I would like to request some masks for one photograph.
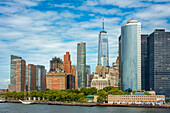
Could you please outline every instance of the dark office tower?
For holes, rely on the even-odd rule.
[[[108,36],[106,31],[104,31],[104,19],[103,20],[103,25],[102,29],[103,29],[100,33],[99,35],[98,50],[98,65],[109,66],[109,57],[108,42]]]
[[[149,88],[149,83],[148,68],[147,53],[147,39],[149,35],[145,34],[147,35],[143,35],[142,33],[141,38],[141,86],[142,90],[147,90],[148,92]]]
[[[165,29],[155,29],[155,31],[149,36],[147,41],[148,43],[148,53],[149,71],[149,79],[150,87],[151,89],[156,91],[157,94],[163,94],[167,96],[170,96],[170,32],[165,32]]]
[[[41,90],[45,90],[46,88],[46,73],[45,66],[41,65],[37,65],[36,70],[36,89],[37,91]]]
[[[59,58],[54,57],[54,59],[53,57],[51,61],[50,59],[50,71],[53,71],[64,70],[64,66],[63,61]]]
[[[119,53],[118,51],[119,55],[119,89],[122,90],[122,73],[121,60],[121,36],[119,36]]]
[[[10,79],[9,90],[10,92],[15,91],[17,92],[24,91],[25,87],[25,72],[26,64],[25,60],[24,60],[20,57],[19,57],[12,55],[11,56],[11,66],[10,75]]]
[[[80,42],[82,43],[78,43],[77,46],[77,72],[78,86],[79,88],[86,87],[87,83],[87,79],[86,75],[87,77],[86,72],[86,43],[84,42]]]
[[[73,74],[68,74],[67,77],[67,89],[75,89],[75,76],[71,75]]]

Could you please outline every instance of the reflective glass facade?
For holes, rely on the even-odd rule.
[[[78,87],[80,88],[88,86],[87,85],[87,81],[86,66],[86,43],[82,42],[80,43],[78,43],[77,46],[77,75]]]
[[[141,90],[141,23],[140,23],[135,20],[131,20],[126,23],[128,24],[123,25],[121,28],[121,64],[122,84],[123,90],[125,90],[129,88],[133,90]]]
[[[151,89],[155,91],[156,91],[157,94],[162,94],[168,96],[170,96],[170,32],[165,32],[165,30],[163,29],[156,29],[148,38],[148,53],[149,71],[149,84]]]
[[[18,57],[18,56],[11,55],[11,59],[10,72],[10,84],[16,84],[16,60],[21,59],[22,59],[22,57]]]
[[[109,57],[108,42],[108,36],[106,31],[101,31],[99,35],[98,51],[98,65],[101,65],[101,59],[102,57],[106,57],[107,59],[107,66],[109,66]]]
[[[41,90],[45,90],[46,88],[46,73],[45,66],[41,65],[37,65],[36,70],[36,90],[39,90],[37,91]]]

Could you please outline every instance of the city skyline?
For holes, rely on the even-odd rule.
[[[87,65],[91,66],[93,73],[97,63],[98,41],[98,32],[101,31],[101,26],[102,18],[104,15],[105,21],[105,28],[108,33],[109,41],[109,65],[116,61],[117,54],[118,48],[118,38],[120,34],[120,26],[126,23],[130,19],[132,18],[142,23],[142,34],[152,33],[156,28],[163,28],[169,31],[168,27],[170,24],[168,11],[170,10],[169,5],[170,5],[169,0],[153,1],[154,0],[139,2],[138,0],[125,2],[119,1],[105,0],[107,1],[101,0],[88,1],[80,0],[76,2],[63,0],[62,1],[52,2],[43,1],[39,0],[35,1],[31,0],[14,0],[10,2],[6,1],[0,3],[0,30],[0,42],[1,46],[0,51],[1,52],[0,59],[0,72],[1,70],[0,88],[6,88],[9,83],[10,73],[10,55],[15,55],[20,56],[28,62],[25,63],[33,64],[37,64],[44,65],[48,71],[50,66],[49,62],[52,57],[56,56],[62,59],[65,52],[69,51],[72,56],[71,61],[73,62],[72,64],[76,65],[77,56],[76,55],[76,49],[77,43],[82,41],[86,42],[87,52]],[[159,17],[156,15],[159,14]]]

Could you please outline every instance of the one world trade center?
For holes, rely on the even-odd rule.
[[[102,30],[99,35],[98,50],[98,65],[107,66],[109,66],[109,57],[108,42],[108,36],[106,31],[104,31],[104,20],[103,18],[102,29]]]

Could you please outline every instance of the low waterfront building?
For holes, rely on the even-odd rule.
[[[0,93],[7,93],[8,91],[8,89],[0,89]]]
[[[150,104],[163,103],[161,104],[165,103],[165,95],[108,95],[108,103],[112,104],[112,103],[127,104]]]

